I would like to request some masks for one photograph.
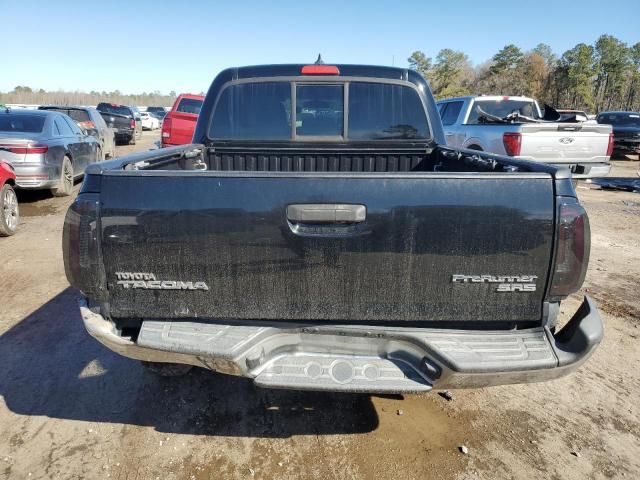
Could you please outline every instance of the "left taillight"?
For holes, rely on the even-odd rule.
[[[88,130],[91,129],[96,129],[96,127],[93,121],[85,121],[81,122],[78,122],[78,125]]]
[[[614,145],[614,134],[611,132],[609,135],[608,147],[607,150],[606,156],[610,157],[613,155]]]
[[[588,216],[583,207],[574,198],[568,198],[560,201],[558,208],[557,240],[553,274],[548,294],[553,297],[564,297],[579,290],[584,280],[588,264],[590,248],[590,232]]]
[[[104,290],[104,278],[100,247],[99,210],[99,194],[80,194],[69,208],[66,215],[63,230],[63,257],[66,275],[69,283],[90,298],[98,299]]]
[[[522,135],[520,133],[512,132],[507,132],[503,134],[503,142],[506,154],[509,156],[519,156],[521,152]]]
[[[48,146],[44,144],[30,144],[32,143],[24,145],[16,145],[6,144],[0,145],[0,149],[1,148],[15,154],[40,154],[48,152]]]

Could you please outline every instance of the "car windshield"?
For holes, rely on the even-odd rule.
[[[112,104],[101,104],[96,108],[101,112],[111,114],[121,115],[128,116],[132,116],[132,112],[131,109],[125,106],[114,105]]]
[[[0,114],[0,132],[14,132],[39,133],[43,131],[45,120],[45,115],[13,114],[9,113],[7,114]]]
[[[628,113],[622,114],[618,113],[616,114],[601,114],[598,118],[598,123],[614,125],[615,126],[633,127],[640,128],[640,113]]]
[[[536,119],[540,118],[538,110],[534,102],[530,100],[519,100],[507,98],[501,99],[476,99],[467,120],[467,124],[489,123],[497,121],[504,118],[513,113]]]
[[[199,114],[202,106],[203,100],[197,99],[183,98],[180,102],[176,110],[178,112],[188,113],[195,114]]]

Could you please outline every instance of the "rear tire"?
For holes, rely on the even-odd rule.
[[[19,221],[19,213],[17,197],[11,185],[5,183],[0,190],[0,236],[9,236],[14,234],[17,229]]]
[[[130,138],[128,144],[131,145],[136,145],[136,133],[135,130],[133,134]]]
[[[175,377],[182,376],[186,374],[194,367],[190,366],[192,365],[168,363],[152,362],[141,361],[142,365],[149,371],[157,375],[165,377]]]
[[[71,195],[73,189],[74,183],[74,175],[73,166],[71,161],[69,157],[65,156],[63,159],[58,187],[51,189],[52,194],[56,197],[63,197]]]

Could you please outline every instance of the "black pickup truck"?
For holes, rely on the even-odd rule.
[[[192,144],[141,153],[88,166],[80,193],[66,215],[63,243],[66,274],[71,284],[82,292],[80,309],[87,331],[104,345],[161,373],[176,374],[195,366],[248,377],[262,387],[361,392],[418,392],[438,388],[472,387],[547,380],[567,374],[585,361],[603,338],[603,326],[593,301],[587,297],[568,324],[556,328],[560,302],[581,287],[587,267],[590,243],[588,216],[578,202],[568,171],[482,152],[447,147],[435,103],[425,79],[409,69],[346,65],[273,65],[226,69],[215,78],[205,99]]]
[[[142,136],[142,125],[140,116],[137,108],[124,105],[102,102],[96,108],[100,113],[108,127],[113,128],[116,141],[120,143],[135,145],[137,138]]]

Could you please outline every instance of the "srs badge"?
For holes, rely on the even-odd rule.
[[[154,274],[141,272],[116,272],[117,281],[117,285],[121,286],[126,289],[139,289],[162,290],[202,290],[209,291],[208,285],[204,282],[164,280],[158,280]]]
[[[499,276],[487,275],[466,275],[454,274],[452,277],[452,283],[488,283],[496,286],[495,292],[536,292],[536,282],[538,277],[534,275],[503,275]]]

